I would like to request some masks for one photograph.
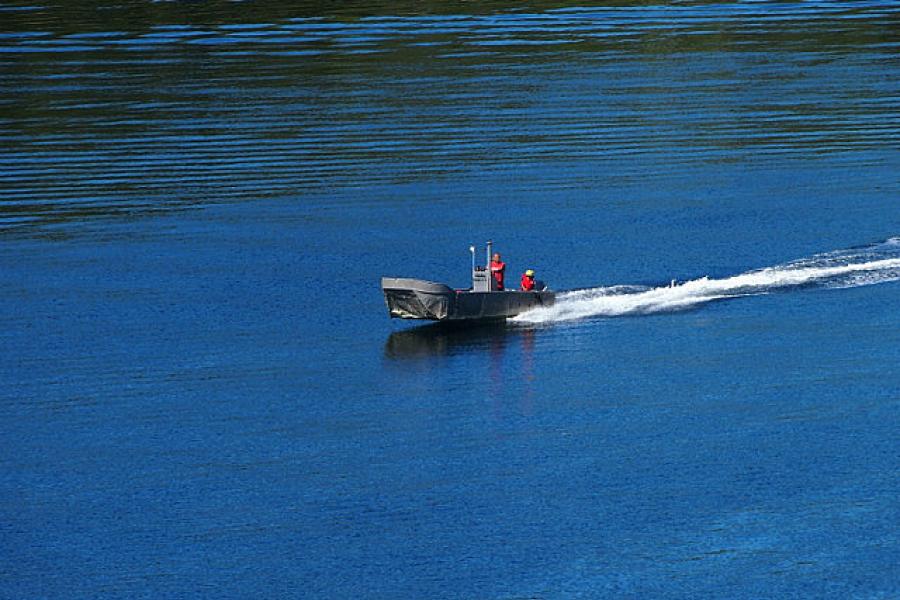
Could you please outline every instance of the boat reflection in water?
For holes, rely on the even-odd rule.
[[[510,326],[503,322],[489,322],[482,325],[461,327],[440,323],[394,332],[389,335],[385,344],[385,357],[398,360],[427,358],[487,350],[493,353],[502,353],[506,346],[525,332],[534,331]]]
[[[530,416],[534,411],[534,387],[536,376],[534,353],[535,338],[538,333],[537,329],[511,325],[501,322],[472,327],[455,327],[444,324],[436,324],[390,333],[384,347],[385,357],[393,362],[417,365],[413,372],[431,371],[443,358],[470,353],[484,355],[486,372],[485,400],[491,403],[493,416],[500,419],[511,415]]]

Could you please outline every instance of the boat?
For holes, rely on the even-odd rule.
[[[470,247],[472,258],[472,287],[468,289],[454,289],[445,284],[419,279],[395,277],[382,277],[381,285],[387,307],[391,318],[426,320],[457,323],[498,321],[515,316],[535,308],[553,306],[556,294],[541,282],[536,282],[535,291],[499,290],[489,268],[492,252],[492,241],[487,241],[487,265],[475,265],[475,246]]]

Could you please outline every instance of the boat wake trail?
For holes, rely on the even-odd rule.
[[[821,254],[780,265],[751,271],[723,279],[713,279],[706,277],[661,287],[627,286],[600,287],[559,293],[554,306],[532,310],[515,317],[512,322],[527,324],[540,324],[596,317],[608,317],[649,314],[685,310],[713,301],[730,298],[765,294],[800,287],[849,288],[900,280],[900,236],[871,246]]]

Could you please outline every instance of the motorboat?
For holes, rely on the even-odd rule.
[[[474,246],[469,247],[472,257],[472,287],[467,289],[454,289],[444,284],[420,279],[393,277],[382,277],[381,284],[390,318],[431,320],[441,322],[478,322],[503,320],[535,308],[553,306],[556,294],[541,282],[536,282],[534,290],[527,291],[513,290],[499,290],[496,282],[490,271],[490,262],[492,254],[492,242],[487,241],[486,265],[477,265],[475,258],[476,251]]]

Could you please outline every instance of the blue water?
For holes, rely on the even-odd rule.
[[[895,3],[672,3],[612,5],[385,2],[320,9],[271,3],[132,3],[69,6],[0,5],[0,455],[0,597],[609,598],[890,598],[900,596],[900,303],[900,106]],[[563,294],[556,308],[499,326],[454,330],[389,321],[378,284],[382,275],[418,277],[467,286],[469,246],[489,239],[504,256],[513,279],[527,267]]]

